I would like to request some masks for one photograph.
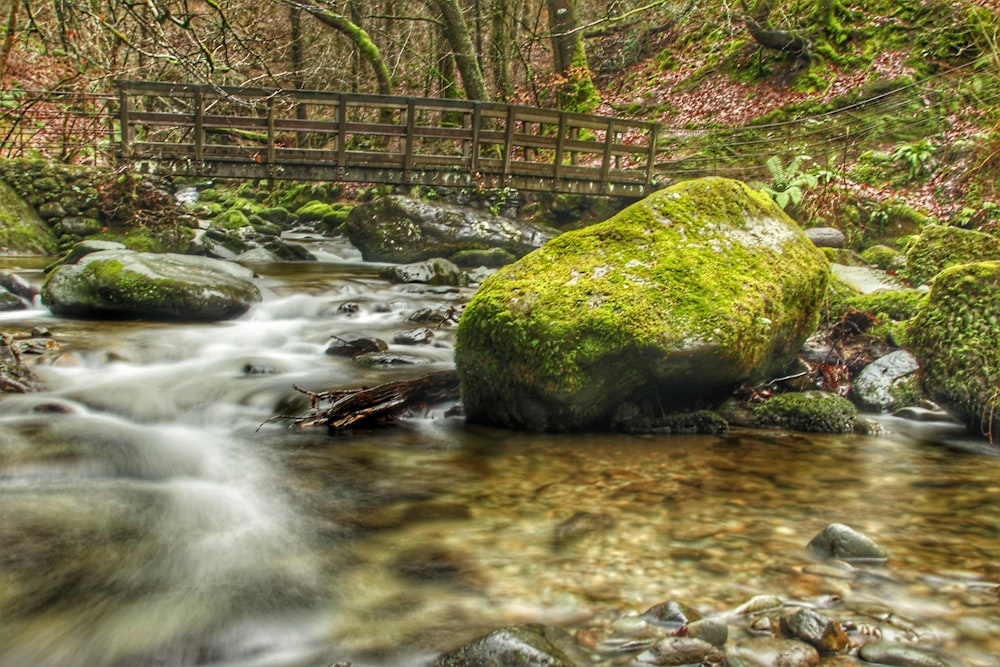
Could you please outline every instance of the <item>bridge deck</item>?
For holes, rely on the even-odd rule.
[[[267,178],[534,190],[601,195],[643,196],[653,190],[658,128],[654,123],[494,103],[310,91],[298,91],[130,81],[118,81],[120,136],[118,158],[153,172],[226,178]]]

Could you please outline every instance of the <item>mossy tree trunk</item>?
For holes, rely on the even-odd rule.
[[[490,100],[484,75],[477,57],[471,33],[458,0],[427,0],[432,9],[437,10],[441,17],[443,34],[451,49],[460,75],[467,99],[485,101]]]
[[[379,94],[389,95],[393,93],[392,77],[387,65],[382,56],[381,51],[364,29],[346,16],[334,12],[317,5],[314,0],[283,0],[289,5],[307,12],[322,24],[340,32],[350,39],[362,56],[372,67],[376,80]]]
[[[583,32],[578,28],[576,14],[576,0],[547,0],[550,33],[552,42],[554,70],[565,80],[558,92],[557,103],[560,108],[580,112],[590,112],[600,103],[599,95],[593,81],[586,53]]]
[[[0,79],[5,78],[8,67],[8,60],[9,54],[12,48],[16,31],[18,15],[20,10],[20,0],[12,0],[7,20],[4,27],[5,30],[2,42],[0,42]]]

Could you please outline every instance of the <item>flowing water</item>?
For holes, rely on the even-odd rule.
[[[363,333],[391,340],[395,333],[418,326],[406,318],[419,309],[461,305],[472,290],[388,284],[347,245],[333,241],[312,245],[321,262],[258,266],[266,300],[238,321],[213,324],[97,322],[56,319],[41,309],[0,315],[0,332],[43,326],[70,352],[37,370],[46,392],[0,397],[0,667],[114,667],[185,665],[324,667],[340,660],[359,665],[426,665],[436,654],[502,625],[532,621],[564,626],[590,647],[615,636],[615,620],[671,598],[715,614],[762,593],[818,604],[836,599],[887,636],[933,648],[953,665],[994,666],[1000,650],[1000,460],[981,447],[955,447],[951,428],[885,419],[886,435],[823,436],[737,429],[724,436],[541,435],[474,427],[439,411],[417,415],[400,427],[330,438],[323,429],[291,429],[274,415],[303,413],[309,398],[299,391],[364,386],[452,367],[453,326],[441,326],[431,346],[389,348],[422,359],[423,365],[373,368],[323,353],[333,334]],[[870,535],[893,554],[887,564],[848,571],[816,564],[805,552],[806,542],[830,522],[845,523]],[[12,258],[2,265],[40,283],[40,264]]]

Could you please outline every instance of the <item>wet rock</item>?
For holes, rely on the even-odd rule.
[[[804,230],[807,237],[818,247],[843,248],[846,240],[844,233],[838,229],[831,227],[815,227]]]
[[[458,313],[455,308],[423,308],[413,312],[413,313],[407,317],[407,321],[419,323],[439,325],[446,322],[457,322]]]
[[[578,512],[556,526],[553,532],[553,547],[558,550],[591,534],[607,531],[615,525],[614,518],[605,513],[583,512]]]
[[[403,345],[426,345],[432,342],[434,335],[433,331],[427,328],[420,328],[402,331],[396,334],[393,339],[393,343]]]
[[[767,428],[782,428],[810,432],[846,433],[853,430],[857,412],[855,406],[847,399],[831,392],[817,391],[783,393],[752,407],[752,418],[755,426]]]
[[[393,568],[400,576],[413,581],[430,581],[450,583],[461,587],[474,588],[478,586],[481,578],[466,555],[456,551],[436,546],[421,546],[403,551],[394,560]]]
[[[813,667],[820,663],[820,655],[814,647],[799,640],[762,637],[748,640],[730,649],[733,655],[749,667]]]
[[[986,260],[1000,260],[1000,239],[987,233],[950,226],[932,224],[921,229],[918,236],[913,237],[906,247],[906,262],[903,272],[904,276],[914,285],[928,283],[940,272],[949,267]]]
[[[119,242],[96,240],[85,240],[74,245],[67,254],[49,266],[44,270],[48,273],[60,266],[75,264],[84,257],[91,253],[109,250],[126,250],[126,246]]]
[[[411,262],[436,257],[450,257],[462,251],[499,248],[517,258],[542,245],[559,232],[529,223],[516,221],[466,207],[435,203],[401,196],[386,196],[354,207],[347,216],[343,228],[351,241],[362,253],[366,261]]]
[[[0,272],[0,287],[12,294],[30,303],[36,294],[36,290],[23,278],[15,273],[5,272]]]
[[[687,627],[687,636],[703,640],[717,647],[723,647],[728,639],[728,625],[723,619],[717,618],[703,618],[703,619],[691,622]]]
[[[340,315],[352,316],[357,314],[362,311],[360,304],[352,302],[347,302],[339,305],[336,312]]]
[[[643,612],[642,617],[648,622],[668,628],[679,628],[702,618],[701,614],[686,604],[673,600],[657,604]]]
[[[858,655],[865,661],[882,665],[889,665],[895,667],[948,667],[947,663],[930,653],[911,647],[879,641],[871,641],[862,646]]]
[[[858,560],[885,561],[889,556],[888,552],[878,545],[868,537],[844,524],[835,523],[829,525],[809,542],[807,546],[808,551],[816,558],[835,558],[849,561]]]
[[[503,667],[576,667],[578,661],[571,656],[576,650],[571,637],[562,629],[536,624],[526,624],[496,630],[450,653],[440,656],[434,663],[434,667],[484,667],[488,665]]]
[[[326,355],[347,357],[354,358],[364,354],[382,352],[388,349],[387,343],[379,338],[349,332],[334,336],[324,351]]]
[[[804,641],[808,643],[820,651],[829,653],[843,651],[849,644],[849,640],[838,622],[824,615],[809,609],[800,608],[793,612],[782,616],[780,624],[782,630],[785,634]]]
[[[0,312],[25,309],[25,305],[21,298],[2,287],[0,287]]]
[[[41,292],[43,302],[56,315],[74,317],[207,321],[230,319],[242,315],[262,299],[260,291],[253,282],[254,272],[236,264],[208,258],[170,253],[143,253],[126,250],[103,250],[85,255],[78,263],[61,265],[49,273]]]
[[[455,363],[462,382],[463,403],[470,421],[538,431],[564,431],[609,427],[621,402],[657,396],[662,412],[678,413],[716,402],[749,378],[765,378],[786,368],[816,324],[829,276],[829,262],[784,212],[739,182],[719,177],[688,180],[657,192],[602,223],[561,235],[485,280],[463,312],[457,334]]]
[[[689,637],[671,637],[660,641],[638,655],[632,664],[636,667],[649,665],[662,666],[700,665],[706,667],[721,667],[726,665],[725,654],[712,644],[701,639]]]
[[[779,597],[772,595],[757,595],[735,608],[730,615],[742,616],[746,616],[758,613],[782,608],[784,601]]]
[[[394,353],[385,351],[381,352],[372,352],[359,355],[353,359],[362,364],[370,366],[388,366],[411,365],[417,365],[429,363],[428,359],[414,356]]]
[[[864,368],[853,384],[851,391],[851,397],[859,408],[863,410],[879,412],[888,412],[898,408],[916,403],[920,396],[920,392],[916,375],[919,365],[915,356],[907,350],[896,350],[876,360]]]
[[[992,425],[995,430],[1000,381],[1000,291],[1000,260],[956,266],[945,270],[935,277],[929,295],[912,321],[909,330],[912,351],[920,361],[922,387],[929,397],[963,423],[971,433],[986,435]]]
[[[448,260],[441,258],[433,258],[423,261],[411,264],[389,265],[378,270],[380,276],[394,283],[423,283],[436,285],[465,286],[470,282],[467,277],[458,266]]]

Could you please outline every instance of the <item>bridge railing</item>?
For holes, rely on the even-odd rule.
[[[641,196],[654,189],[658,126],[654,123],[484,102],[310,91],[298,91],[132,81],[119,81],[119,158],[141,163],[151,170],[180,174],[241,178],[278,178],[518,189],[595,194]]]

